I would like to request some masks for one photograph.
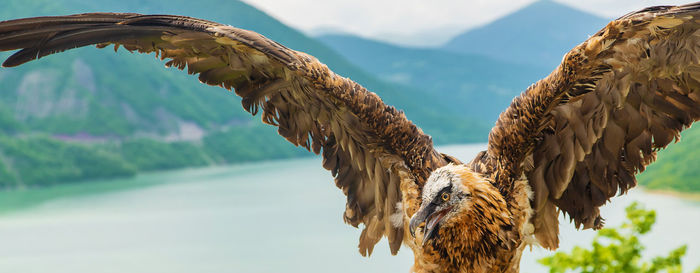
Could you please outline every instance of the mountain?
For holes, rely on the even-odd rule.
[[[441,48],[458,53],[479,54],[510,62],[514,62],[533,65],[541,67],[542,76],[547,74],[560,63],[564,54],[606,25],[610,20],[593,15],[550,0],[540,0],[515,12],[483,26],[469,30],[455,37]]]
[[[485,121],[493,120],[497,111],[502,111],[510,100],[531,83],[545,76],[555,67],[566,52],[605,24],[607,20],[549,1],[541,1],[483,27],[466,33],[452,40],[459,41],[462,36],[473,45],[472,50],[477,49],[482,51],[460,52],[448,51],[444,48],[420,49],[403,47],[344,34],[328,34],[317,37],[322,41],[359,66],[388,81],[424,88],[444,101],[452,102],[449,106],[454,110]],[[700,170],[696,163],[700,155],[700,124],[683,132],[681,141],[658,153],[658,161],[648,166],[647,170],[637,177],[640,184],[650,188],[688,192],[700,192]],[[502,48],[493,50],[488,45],[494,40]],[[517,59],[521,59],[520,65],[512,62]],[[535,59],[533,53],[544,57]],[[567,24],[557,24],[553,22],[567,22]],[[504,41],[512,38],[512,42]]]
[[[212,128],[241,119],[250,119],[238,106],[237,98],[231,96],[219,88],[203,86],[192,77],[174,69],[166,70],[153,56],[133,55],[122,51],[122,57],[92,49],[80,49],[63,56],[52,56],[18,69],[4,70],[0,73],[10,74],[3,83],[4,88],[17,90],[23,82],[28,87],[34,86],[31,71],[41,70],[48,77],[42,77],[42,83],[57,89],[56,91],[41,91],[68,97],[67,101],[79,103],[70,96],[84,97],[89,95],[80,82],[45,82],[57,79],[77,79],[78,69],[84,69],[94,77],[84,76],[88,86],[97,86],[98,91],[112,89],[107,95],[116,96],[112,98],[95,97],[101,103],[109,104],[108,107],[95,107],[89,100],[84,108],[100,108],[102,112],[96,116],[91,112],[86,119],[70,117],[54,106],[49,110],[23,109],[19,115],[26,116],[31,128],[41,127],[54,133],[68,134],[82,132],[105,134],[115,133],[126,135],[145,130],[149,135],[155,129],[157,134],[164,135],[179,131],[182,124],[172,124],[174,120],[192,122],[203,129]],[[9,7],[0,11],[0,18],[10,18],[86,12],[105,10],[120,12],[159,13],[178,14],[209,19],[256,31],[291,48],[307,52],[317,57],[337,73],[357,81],[378,94],[387,102],[407,112],[408,117],[414,119],[427,131],[436,130],[436,135],[444,134],[454,141],[469,141],[469,139],[459,139],[459,133],[451,133],[434,125],[434,121],[444,119],[440,114],[424,107],[419,102],[433,101],[434,105],[441,105],[421,90],[385,83],[356,67],[328,47],[283,24],[262,12],[240,1],[207,0],[193,6],[190,1],[176,0],[167,2],[126,0],[122,1],[92,1],[60,0],[60,6],[56,1],[38,0],[30,3],[46,3],[45,7],[33,9],[22,6],[24,1],[12,0]],[[74,123],[70,126],[51,126],[54,122],[46,119],[71,119],[85,125]],[[136,86],[144,90],[158,90],[158,92],[132,92]],[[181,98],[163,103],[163,97],[176,97]],[[66,95],[59,89],[78,90]],[[41,96],[46,100],[55,101],[58,97]],[[137,115],[131,121],[120,117],[130,117],[132,112]],[[95,124],[109,124],[112,128],[101,128]],[[165,116],[175,116],[167,122],[161,122]],[[23,98],[8,98],[4,101],[17,101]],[[65,65],[71,65],[73,69],[65,69]],[[50,107],[51,102],[41,101]],[[77,113],[87,113],[79,108]],[[12,96],[11,92],[6,92],[6,96]],[[55,129],[45,128],[47,124]]]
[[[0,69],[0,189],[40,186],[72,181],[133,175],[137,172],[309,155],[306,151],[292,146],[276,134],[274,127],[264,125],[241,109],[239,98],[220,88],[201,85],[195,78],[175,69],[164,69],[163,64],[151,56],[84,48],[52,56],[12,69]],[[134,0],[109,1],[49,0],[4,0],[0,20],[23,17],[101,11],[181,14],[209,19],[257,31],[292,48],[313,54],[339,74],[350,77],[380,95],[385,101],[402,109],[438,143],[485,141],[490,124],[516,94],[551,70],[566,50],[585,37],[562,49],[562,53],[552,53],[557,61],[546,66],[543,61],[515,63],[513,57],[524,52],[545,52],[535,43],[517,42],[496,55],[448,52],[442,49],[415,49],[340,35],[321,36],[322,42],[310,38],[240,1],[204,0],[193,6],[191,1],[177,0],[165,2]],[[640,182],[653,187],[669,187],[696,190],[700,179],[694,166],[684,166],[676,162],[694,162],[696,155],[687,151],[700,151],[697,127],[684,133],[684,141],[660,153],[659,161],[640,177]],[[547,9],[535,6],[552,6],[562,9],[562,4],[539,2],[506,18],[521,14],[530,15]],[[537,41],[557,41],[556,32],[534,31],[528,36]],[[528,22],[511,19],[509,24],[494,22],[506,34]],[[562,20],[570,23],[578,20],[573,11]],[[489,39],[482,38],[476,44],[485,45]],[[568,29],[561,35],[570,36],[572,31]],[[671,182],[658,177],[674,178]],[[0,53],[2,59],[10,54]]]
[[[492,124],[500,112],[506,108],[512,99],[539,77],[532,65],[515,64],[481,55],[453,53],[445,50],[404,47],[348,35],[323,35],[316,38],[334,49],[357,66],[363,68],[384,80],[400,84],[417,87],[425,90],[447,105],[449,109],[467,117],[474,117],[485,123]]]
[[[243,111],[238,98],[225,90],[200,84],[195,77],[174,69],[167,69],[151,55],[131,54],[122,50],[117,54],[92,47],[73,50],[10,69],[0,69],[0,163],[0,187],[17,187],[52,184],[58,182],[128,175],[141,171],[277,158],[299,155],[299,150],[274,133],[274,127],[263,125],[258,119]],[[0,11],[0,20],[24,17],[102,11],[179,14],[203,18],[257,31],[292,48],[313,54],[336,72],[357,81],[378,94],[387,102],[401,109],[438,143],[484,140],[487,127],[446,110],[442,102],[420,89],[409,86],[387,83],[358,68],[327,46],[283,24],[262,12],[240,1],[204,0],[193,5],[191,1],[175,0],[166,2],[134,0],[110,1],[44,0],[7,0]]]

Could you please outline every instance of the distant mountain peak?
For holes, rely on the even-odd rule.
[[[562,56],[576,45],[582,42],[606,24],[609,20],[552,0],[540,0],[481,27],[469,30],[455,37],[444,45],[444,49],[458,53],[480,54],[506,61],[550,67],[555,67],[560,61]]]
[[[598,17],[598,16],[584,11],[568,5],[569,4],[562,3],[552,0],[538,0],[508,15],[504,16],[505,17],[518,13],[523,13],[530,12],[534,10],[553,9],[551,10],[545,10],[550,12],[553,11],[557,11],[566,10],[584,14],[588,16]]]

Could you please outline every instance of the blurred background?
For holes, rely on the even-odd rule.
[[[356,249],[359,231],[342,223],[344,196],[334,186],[331,175],[320,167],[320,159],[284,141],[274,130],[242,110],[239,99],[223,89],[202,85],[193,76],[164,66],[151,56],[99,50],[89,47],[60,54],[0,72],[0,272],[324,272],[330,269],[340,272],[408,272],[413,254],[406,248],[393,258],[383,242],[370,259],[361,258]],[[253,30],[294,49],[313,54],[337,73],[355,80],[401,110],[435,140],[441,150],[467,161],[484,148],[488,132],[499,114],[514,97],[555,68],[565,53],[616,17],[647,6],[684,3],[677,1],[429,1],[320,1],[248,0],[152,1],[4,0],[0,20],[37,16],[103,11],[188,15]],[[607,205],[602,213],[611,226],[624,220],[624,205],[636,200],[657,211],[659,221],[646,241],[649,255],[662,254],[681,244],[688,244],[687,269],[700,265],[700,238],[696,234],[700,219],[700,127],[696,126],[683,132],[683,141],[658,154],[660,158],[638,177],[641,187]],[[562,250],[590,242],[594,232],[574,232],[567,220],[562,219]],[[522,272],[541,272],[536,259],[552,253],[537,249],[524,255]]]

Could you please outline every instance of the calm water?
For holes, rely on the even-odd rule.
[[[412,253],[404,247],[397,256],[391,256],[384,242],[380,242],[371,259],[361,257],[356,250],[359,231],[343,223],[344,196],[334,185],[329,174],[321,168],[319,159],[297,159],[256,164],[150,174],[131,179],[80,184],[0,194],[0,272],[91,272],[169,272],[329,272],[407,272],[412,262]],[[636,190],[627,196],[616,199],[603,210],[608,225],[618,225],[624,216],[623,208],[635,199],[658,211],[658,221],[652,234],[644,238],[649,247],[649,254],[664,253],[685,242],[690,246],[685,264],[700,265],[700,236],[696,235],[700,222],[700,203],[665,196],[649,194]],[[577,244],[588,244],[594,232],[575,232],[569,224],[562,224],[562,248],[568,249]],[[483,145],[444,146],[441,151],[469,160]],[[544,270],[534,260],[549,253],[540,249],[525,253],[522,272],[540,272]]]

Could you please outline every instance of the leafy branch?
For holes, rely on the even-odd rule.
[[[681,260],[688,250],[686,244],[671,251],[665,256],[654,257],[650,261],[642,259],[642,253],[645,247],[639,240],[640,236],[649,232],[656,221],[656,213],[652,210],[646,210],[636,202],[626,208],[627,220],[621,226],[601,229],[594,239],[590,248],[584,248],[576,245],[570,253],[560,251],[551,256],[539,260],[540,263],[548,267],[550,273],[563,273],[569,271],[588,273],[655,273],[659,272],[676,273],[682,272]],[[700,273],[700,267],[693,272]]]

